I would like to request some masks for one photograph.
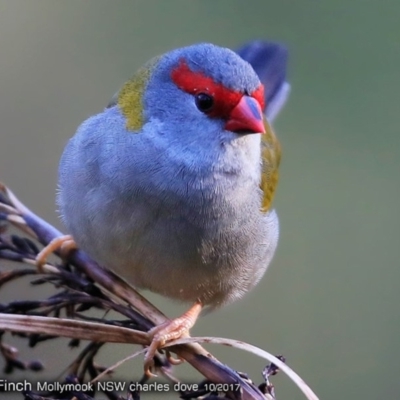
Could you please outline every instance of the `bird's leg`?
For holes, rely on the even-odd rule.
[[[144,368],[146,376],[156,376],[150,371],[154,364],[153,358],[157,350],[162,347],[168,342],[183,337],[189,336],[189,331],[194,325],[202,309],[202,305],[200,301],[196,301],[196,303],[186,312],[182,316],[172,320],[166,321],[166,322],[151,329],[148,334],[152,340],[144,359]],[[176,363],[176,359],[175,361],[172,363]]]
[[[64,235],[54,239],[45,247],[40,251],[36,257],[36,265],[39,272],[43,272],[43,267],[47,260],[50,254],[59,249],[62,257],[66,258],[69,252],[78,248],[72,236],[70,235]]]

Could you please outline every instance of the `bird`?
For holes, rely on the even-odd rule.
[[[114,271],[138,289],[145,289],[192,305],[184,315],[152,329],[153,340],[145,357],[145,371],[150,374],[154,354],[161,345],[188,332],[203,309],[215,310],[240,298],[260,281],[272,259],[278,243],[279,229],[278,217],[272,203],[277,184],[281,152],[280,144],[270,124],[284,104],[290,88],[286,80],[287,50],[283,45],[271,42],[253,41],[236,51],[208,43],[195,44],[170,51],[149,61],[126,82],[102,111],[84,121],[67,144],[60,160],[57,202],[61,217],[76,245],[101,265]]]

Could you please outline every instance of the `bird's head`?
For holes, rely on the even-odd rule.
[[[264,88],[250,64],[244,60],[231,50],[210,44],[198,44],[172,51],[154,59],[147,64],[129,81],[125,84],[116,96],[111,105],[119,105],[127,121],[126,126],[128,130],[139,131],[146,122],[156,121],[166,127],[165,131],[172,131],[188,135],[192,132],[200,133],[221,132],[225,134],[232,134],[265,133],[263,111],[265,107],[264,100]]]

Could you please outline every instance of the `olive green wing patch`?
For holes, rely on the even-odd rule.
[[[125,83],[119,91],[113,98],[108,106],[118,105],[126,118],[126,126],[129,131],[137,131],[141,129],[144,123],[143,110],[143,95],[152,72],[160,57],[155,57],[139,70],[137,72],[130,80]]]
[[[266,212],[270,209],[277,185],[279,177],[279,167],[281,156],[281,146],[275,134],[265,118],[264,123],[266,131],[261,137],[261,147],[262,163],[260,187],[263,192],[261,211]]]

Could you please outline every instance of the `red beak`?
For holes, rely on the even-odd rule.
[[[257,100],[252,97],[244,95],[236,106],[233,108],[225,125],[225,129],[231,131],[245,134],[248,133],[265,133],[265,129],[261,107]]]

